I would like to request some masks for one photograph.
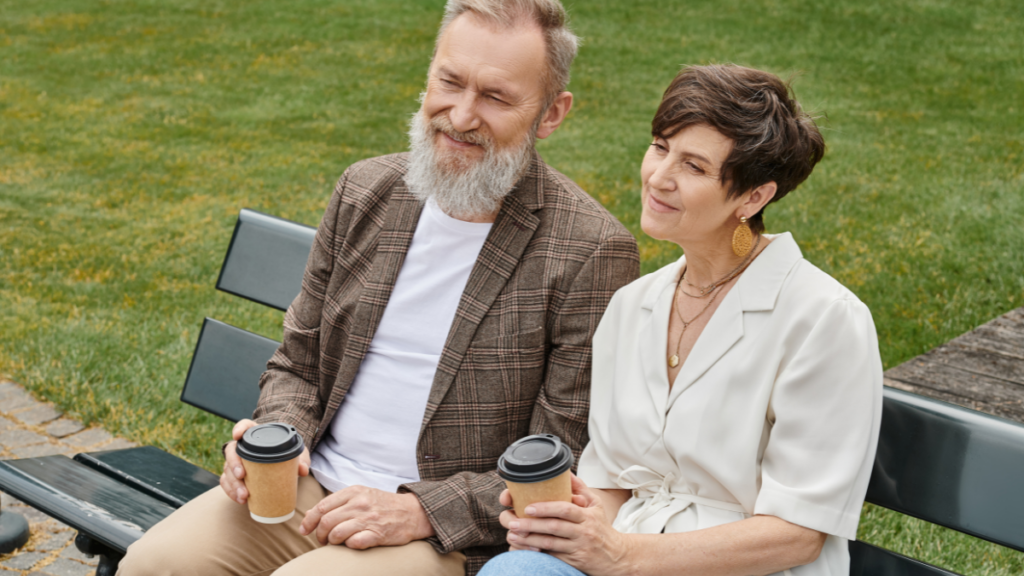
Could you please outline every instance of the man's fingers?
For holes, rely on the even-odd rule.
[[[237,441],[241,439],[244,433],[250,428],[257,425],[257,423],[250,419],[243,419],[236,423],[233,428],[232,433],[233,439]]]
[[[303,448],[303,451],[299,457],[298,473],[300,477],[304,477],[309,474],[311,462],[311,459],[308,448]]]
[[[235,478],[242,480],[245,476],[245,470],[240,457],[237,454],[236,448],[237,442],[232,440],[225,448],[224,453],[226,465],[225,470],[231,472]]]
[[[301,533],[305,535],[315,532],[318,540],[321,544],[327,544],[330,531],[341,522],[348,520],[355,515],[350,511],[346,511],[341,509],[350,499],[350,489],[346,488],[336,493],[330,494],[308,511],[301,525]]]
[[[339,536],[339,538],[344,537],[344,545],[349,548],[358,550],[362,550],[377,546],[382,543],[380,535],[373,531],[369,530],[361,530],[348,536],[347,532]],[[338,531],[339,526],[334,531]],[[332,540],[334,535],[332,530]]]
[[[237,503],[241,504],[245,504],[248,494],[243,482],[236,477],[226,463],[224,470],[220,478],[220,484],[227,496]]]

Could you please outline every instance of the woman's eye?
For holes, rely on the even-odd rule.
[[[660,152],[665,152],[667,151],[666,147],[661,144],[658,142],[652,142],[650,146],[654,148],[656,150]]]

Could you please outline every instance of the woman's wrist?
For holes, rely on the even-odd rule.
[[[620,540],[618,557],[613,560],[614,565],[622,569],[615,571],[623,576],[640,576],[645,574],[643,555],[641,551],[642,543],[635,534],[629,534],[619,533],[619,540]]]

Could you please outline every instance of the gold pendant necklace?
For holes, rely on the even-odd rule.
[[[683,327],[677,340],[676,353],[668,357],[668,366],[673,369],[679,365],[679,350],[681,345],[681,341],[688,327],[707,310],[714,301],[717,295],[720,291],[721,285],[719,285],[709,293],[711,297],[702,309],[693,317],[688,321],[683,318],[677,302],[678,296],[674,294],[673,299],[673,307]],[[677,290],[680,288],[677,282]]]

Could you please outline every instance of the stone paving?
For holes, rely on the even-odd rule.
[[[60,454],[71,456],[79,452],[133,447],[134,443],[113,436],[99,427],[87,428],[75,420],[66,417],[51,405],[36,400],[18,384],[0,379],[0,459],[23,458]],[[2,513],[11,512],[21,514],[29,522],[31,535],[27,544],[14,552],[0,556],[0,576],[19,574],[27,576],[89,576],[94,574],[97,560],[81,554],[74,545],[75,530],[6,494],[2,494]]]

